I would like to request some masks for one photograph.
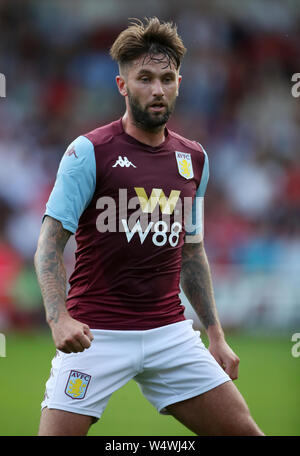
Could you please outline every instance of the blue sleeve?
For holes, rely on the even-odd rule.
[[[209,176],[209,162],[207,154],[203,147],[201,146],[205,156],[202,174],[201,179],[197,192],[197,196],[200,197],[204,197],[206,190],[208,182]]]
[[[209,176],[209,163],[207,154],[203,147],[201,146],[205,155],[204,163],[201,178],[192,207],[191,213],[189,218],[186,224],[186,240],[193,241],[188,237],[196,236],[198,240],[203,238],[204,228],[204,197],[206,190],[208,182]]]
[[[58,170],[55,183],[46,206],[46,210],[44,216],[48,215],[60,221],[65,229],[73,233],[77,230],[79,218],[92,199],[95,190],[96,182],[96,167],[94,151],[94,147],[90,140],[83,136],[79,136],[76,140],[71,143],[61,160]]]

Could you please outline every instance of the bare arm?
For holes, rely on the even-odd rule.
[[[36,272],[42,295],[45,308],[47,321],[52,331],[54,341],[57,348],[67,353],[81,351],[90,346],[90,340],[92,340],[92,335],[87,325],[85,325],[73,319],[69,314],[65,306],[66,298],[66,272],[64,264],[63,255],[64,249],[71,233],[63,228],[61,223],[47,215],[42,225],[34,260]]]
[[[182,259],[181,282],[182,288],[206,330],[209,337],[224,337],[224,336],[218,317],[214,297],[213,288],[210,270],[203,242],[198,243],[185,243],[182,250]]]
[[[219,320],[214,297],[212,279],[209,265],[204,247],[203,242],[198,243],[185,243],[182,250],[181,286],[185,294],[206,330],[210,344],[209,350],[220,364],[233,379],[237,378],[238,365],[239,359],[232,351],[225,341],[224,334]]]
[[[64,264],[63,255],[64,249],[71,233],[63,228],[60,222],[50,217],[46,217],[42,226],[34,259],[36,271],[42,294],[46,313],[46,318],[48,323],[57,323],[62,313],[66,315],[67,311],[65,306],[66,294],[66,272]]]

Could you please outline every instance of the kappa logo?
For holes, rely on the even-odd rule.
[[[131,166],[135,168],[137,167],[130,161],[128,159],[125,155],[123,159],[120,155],[118,158],[118,159],[112,167],[115,167],[119,165],[119,166],[123,167],[127,167],[127,168]]]
[[[85,397],[89,383],[90,383],[91,376],[87,374],[73,370],[71,370],[67,383],[65,390],[65,394],[73,399],[82,399]]]
[[[66,151],[66,155],[69,156],[70,156],[74,155],[76,159],[77,157],[78,159],[77,153],[76,155],[75,149],[73,146],[72,148]]]
[[[177,163],[179,174],[183,177],[187,179],[192,179],[194,176],[192,162],[191,158],[191,154],[179,152],[180,151],[175,151],[175,152]]]

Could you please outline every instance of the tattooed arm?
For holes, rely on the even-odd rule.
[[[211,353],[232,379],[238,378],[238,369],[239,359],[227,344],[225,340],[223,331],[218,316],[214,296],[210,269],[203,243],[185,243],[182,250],[181,287],[203,325],[207,333],[209,340],[209,349]]]
[[[66,296],[66,272],[63,257],[64,248],[71,234],[71,233],[63,228],[61,223],[51,217],[46,216],[42,226],[34,259],[35,267],[42,295],[46,313],[46,318],[52,332],[53,339],[57,348],[66,353],[82,351],[90,346],[93,337],[88,326],[72,318],[69,314],[65,306]]]

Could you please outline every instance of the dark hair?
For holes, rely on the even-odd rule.
[[[138,19],[133,19],[128,28],[121,32],[113,44],[110,50],[110,54],[113,60],[117,61],[120,67],[125,65],[143,55],[148,56],[152,60],[158,61],[157,54],[163,54],[164,58],[168,60],[167,67],[172,62],[178,70],[183,57],[186,53],[186,49],[183,44],[182,40],[177,33],[177,27],[170,22],[162,22],[156,17],[152,18],[145,18],[145,23]]]

